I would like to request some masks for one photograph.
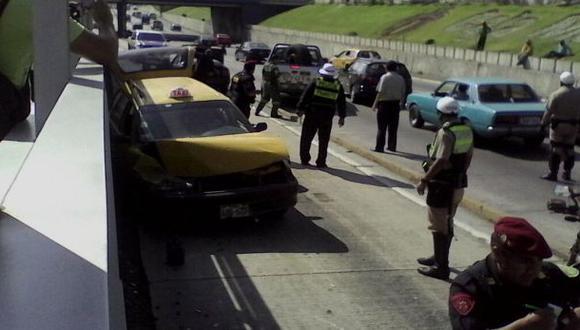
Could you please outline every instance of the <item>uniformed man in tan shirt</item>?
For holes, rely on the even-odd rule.
[[[552,181],[556,181],[561,160],[564,164],[564,172],[562,176],[563,180],[571,181],[571,171],[574,165],[575,158],[574,149],[580,117],[580,90],[574,88],[575,78],[573,74],[569,72],[563,72],[560,77],[561,87],[550,95],[547,105],[547,110],[542,119],[542,125],[550,125],[550,133],[549,133],[551,148],[551,152],[548,164],[549,166],[549,172],[541,178]]]

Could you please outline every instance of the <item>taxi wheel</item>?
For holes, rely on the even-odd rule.
[[[416,104],[412,104],[409,109],[409,111],[408,116],[410,125],[415,128],[422,128],[424,125],[424,119],[421,117],[418,106]]]

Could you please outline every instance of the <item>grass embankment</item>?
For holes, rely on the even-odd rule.
[[[185,14],[188,18],[197,19],[204,19],[207,21],[211,21],[211,11],[209,7],[181,7],[175,8],[166,12],[169,14],[180,15]]]
[[[493,31],[488,35],[486,50],[518,53],[523,42],[529,38],[534,42],[535,56],[540,56],[557,47],[559,39],[566,39],[577,55],[570,59],[580,61],[580,6],[561,7],[553,6],[524,6],[487,4],[454,5],[437,4],[423,5],[360,5],[356,6],[334,5],[312,5],[302,7],[280,14],[261,23],[266,26],[309,31],[343,34],[356,34],[363,37],[393,39],[421,43],[433,38],[437,45],[473,48],[477,41],[480,25],[483,20],[487,21]]]

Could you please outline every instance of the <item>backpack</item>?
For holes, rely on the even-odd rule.
[[[0,72],[0,141],[4,138],[14,125],[26,119],[30,113],[30,87],[28,78],[23,88],[19,88],[14,85],[10,79]],[[0,19],[8,2],[8,0],[0,0]]]

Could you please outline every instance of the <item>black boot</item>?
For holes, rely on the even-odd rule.
[[[449,270],[449,266],[448,259],[451,240],[449,236],[439,233],[433,233],[434,245],[435,251],[435,265],[428,267],[422,267],[418,269],[418,272],[423,275],[443,280],[448,280],[450,271]]]
[[[560,160],[560,158],[558,154],[552,153],[550,156],[548,163],[550,172],[540,178],[551,181],[557,181],[557,176],[559,168]]]
[[[278,106],[276,105],[272,105],[271,112],[271,117],[274,118],[278,118],[282,117],[278,114]]]
[[[434,266],[435,264],[435,256],[433,255],[429,257],[418,258],[417,261],[420,264],[426,266]]]

